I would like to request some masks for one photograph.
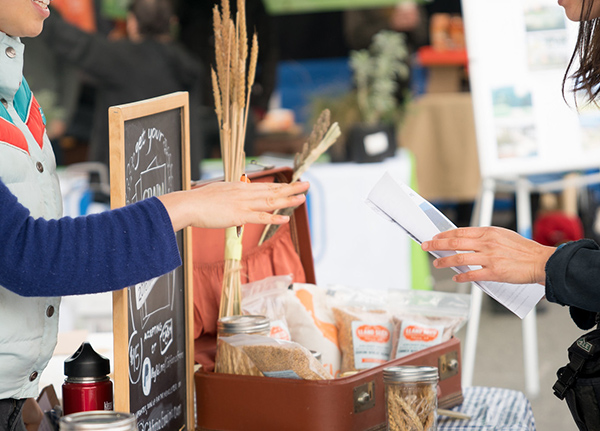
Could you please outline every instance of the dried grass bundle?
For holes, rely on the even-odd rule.
[[[338,123],[334,123],[330,128],[330,110],[324,109],[315,124],[307,142],[303,144],[303,150],[295,155],[294,164],[294,172],[290,184],[299,180],[302,174],[306,172],[311,165],[333,145],[341,133]],[[278,227],[277,225],[267,225],[264,230],[259,241],[259,244],[272,237],[276,231]],[[291,215],[295,208],[287,208],[280,211],[275,211],[276,214]]]
[[[253,37],[249,63],[248,65],[248,40],[244,0],[237,0],[237,11],[234,24],[231,14],[229,0],[221,0],[221,9],[216,5],[213,10],[213,23],[215,39],[215,55],[216,69],[211,67],[211,73],[216,112],[220,129],[220,143],[224,169],[225,182],[240,181],[244,172],[245,157],[244,146],[248,117],[250,93],[254,83],[258,54],[258,42],[256,32]],[[234,227],[226,230],[225,259],[225,267],[219,317],[241,314],[241,282],[240,278],[242,246],[242,231]]]

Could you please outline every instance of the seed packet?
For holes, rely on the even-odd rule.
[[[392,342],[392,327],[391,316],[386,310],[373,310],[352,306],[334,307],[333,311],[339,332],[339,344],[342,352],[341,373],[372,368],[388,361],[390,354]]]
[[[392,344],[390,360],[402,357],[415,352],[441,343],[450,340],[467,321],[470,309],[470,295],[435,291],[398,291],[389,294],[389,309],[393,316],[392,322],[393,326]]]

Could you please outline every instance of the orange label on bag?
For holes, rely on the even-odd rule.
[[[390,331],[386,327],[379,325],[362,325],[356,329],[356,335],[360,340],[365,342],[386,343],[390,340]]]
[[[291,341],[290,336],[288,331],[280,326],[272,326],[270,332],[270,337],[276,339]]]
[[[362,358],[362,363],[376,364],[376,365],[384,363],[388,361],[384,359],[366,358]]]
[[[403,334],[406,339],[412,341],[430,342],[434,340],[438,337],[439,333],[438,329],[429,327],[421,327],[414,325],[410,325],[405,328]]]
[[[317,317],[315,312],[315,308],[313,299],[313,295],[307,290],[299,290],[295,292],[296,296],[300,301],[311,316],[314,322],[317,327],[321,332],[323,336],[332,342],[337,346],[338,344],[338,334],[336,326],[332,323],[324,322]]]

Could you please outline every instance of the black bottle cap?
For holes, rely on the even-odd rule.
[[[84,342],[74,354],[65,360],[64,365],[64,372],[66,376],[80,378],[95,378],[107,376],[110,372],[110,363],[109,359],[97,353],[88,342]]]

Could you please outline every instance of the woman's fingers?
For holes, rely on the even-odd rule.
[[[444,257],[438,258],[434,260],[433,265],[437,268],[443,268],[463,266],[475,266],[479,265],[482,266],[486,264],[486,260],[483,256],[472,253],[459,253]]]
[[[484,268],[481,269],[473,270],[467,272],[454,275],[452,279],[456,282],[460,283],[464,283],[482,281],[495,281],[489,271]]]
[[[223,228],[251,223],[262,224],[280,224],[289,221],[288,217],[269,214],[276,210],[301,205],[305,200],[305,193],[309,187],[308,182],[300,182],[292,184],[249,183],[239,182],[217,182],[198,187],[188,191],[169,193],[158,197],[161,201],[169,214],[175,232],[187,226],[192,226],[204,228]]]
[[[423,250],[428,251],[440,250],[445,251],[476,251],[482,244],[476,240],[473,240],[465,238],[447,238],[437,239],[437,237],[434,237],[435,239],[429,241],[423,242],[421,246]]]
[[[277,184],[264,184],[263,196],[255,197],[248,196],[249,200],[249,205],[252,209],[260,211],[271,211],[300,205],[305,201],[305,197],[304,193],[308,190],[309,184],[305,182],[300,183],[295,183],[291,185]],[[250,187],[258,185],[258,183],[253,183]]]
[[[504,228],[490,227],[469,227],[467,228],[460,228],[454,229],[440,233],[434,236],[432,240],[423,242],[422,249],[426,251],[444,250],[449,251],[480,251],[489,248],[493,248],[497,247],[499,243],[507,243],[515,240],[515,236],[521,238],[517,233]]]
[[[545,265],[549,257],[555,251],[553,247],[544,246],[526,238],[509,229],[494,227],[473,228],[460,228],[438,234],[431,241],[427,241],[422,244],[423,250],[432,252],[455,251],[459,253],[442,257],[434,261],[434,267],[441,268],[467,266],[480,268],[455,276],[455,280],[461,282],[484,281],[495,281],[519,284],[536,282],[545,283]]]

